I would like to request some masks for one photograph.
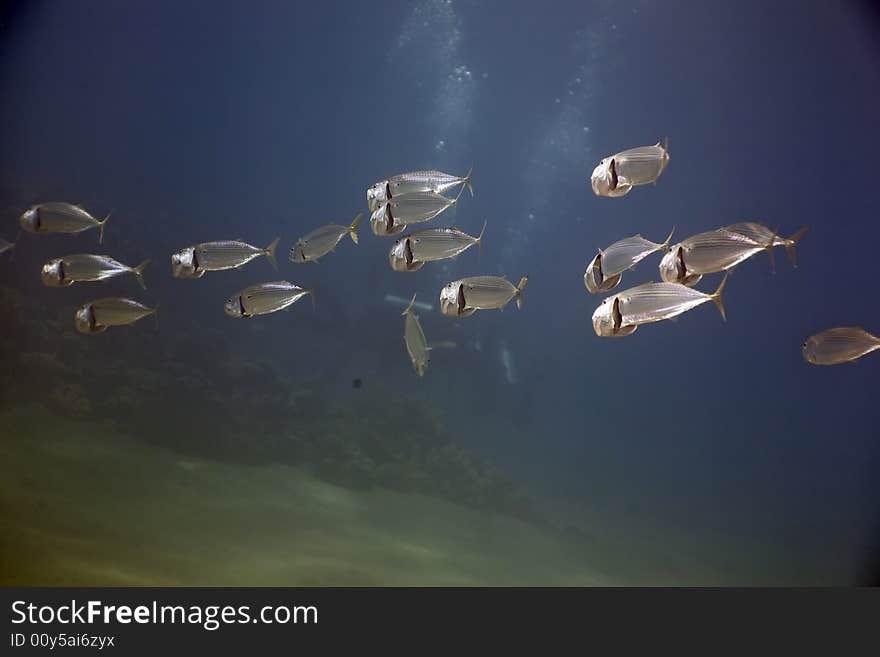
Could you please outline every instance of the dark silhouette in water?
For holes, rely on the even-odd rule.
[[[362,380],[359,378],[354,378],[352,382],[352,387],[356,389],[360,389],[362,386]]]

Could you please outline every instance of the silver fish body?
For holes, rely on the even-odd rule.
[[[362,217],[362,213],[358,213],[349,226],[345,226],[333,224],[320,227],[300,238],[291,248],[289,254],[290,261],[295,263],[314,262],[335,249],[336,245],[348,234],[354,243],[358,245],[357,229]]]
[[[591,262],[588,266],[584,276],[585,287],[592,293],[613,289],[620,282],[622,272],[634,267],[642,260],[656,251],[667,251],[672,236],[672,231],[663,243],[655,243],[637,235],[620,240],[600,252]]]
[[[276,281],[251,286],[241,291],[226,301],[224,309],[227,315],[238,318],[246,318],[273,313],[287,308],[306,295],[313,295],[313,290],[307,289],[287,281]]]
[[[108,327],[129,325],[145,317],[156,313],[158,309],[149,307],[136,301],[125,298],[112,297],[99,299],[84,304],[75,312],[75,321],[76,329],[81,333],[90,334],[104,332]]]
[[[784,246],[793,265],[796,263],[796,245],[807,231],[807,227],[802,228],[789,238],[782,238],[765,226],[754,222],[743,222],[692,236],[671,248],[665,255],[660,264],[661,277],[667,282],[677,282],[687,285],[693,285],[702,275],[729,270],[762,251],[767,251],[773,267],[773,247]]]
[[[810,337],[802,345],[802,353],[805,360],[811,364],[820,365],[833,365],[854,361],[871,352],[880,349],[880,338],[869,333],[860,327],[840,327],[827,330]]]
[[[456,199],[450,199],[431,191],[411,193],[391,198],[380,206],[375,213],[385,221],[386,227],[385,232],[387,235],[395,224],[412,224],[430,221],[447,209],[457,203]]]
[[[411,362],[419,378],[423,377],[430,360],[430,354],[431,348],[429,347],[418,317],[413,311],[413,307],[415,302],[415,294],[408,307],[401,313],[405,317],[404,340]]]
[[[149,258],[134,268],[123,264],[108,256],[88,254],[76,254],[50,260],[43,266],[41,274],[43,284],[50,287],[66,287],[76,282],[91,281],[98,281],[130,273],[134,275],[143,289],[147,289],[143,277],[143,272],[150,262]]]
[[[238,268],[261,256],[265,256],[276,270],[275,250],[280,238],[277,238],[265,248],[259,248],[239,240],[227,240],[203,243],[192,247],[193,253],[193,263],[196,269],[201,269],[207,271],[219,271]]]
[[[34,205],[24,212],[19,219],[22,229],[35,234],[62,233],[73,234],[94,228],[98,228],[99,244],[103,242],[103,234],[105,225],[110,216],[110,213],[102,220],[98,220],[85,210],[77,205],[61,202],[52,202]]]
[[[485,222],[479,237],[471,236],[456,228],[448,228],[426,229],[400,238],[391,249],[389,253],[389,258],[392,268],[398,271],[414,271],[421,268],[425,262],[429,262],[454,258],[472,246],[480,244],[486,227]]]
[[[476,276],[458,280],[447,284],[441,289],[440,298],[441,313],[449,316],[460,317],[468,316],[477,310],[500,309],[515,298],[518,308],[522,308],[522,292],[528,280],[527,275],[521,278],[519,284],[515,286],[505,278],[496,276]]]
[[[367,199],[370,212],[374,211],[382,204],[392,198],[403,195],[421,192],[433,192],[441,194],[462,184],[466,186],[473,196],[472,179],[472,167],[465,176],[457,176],[434,170],[417,171],[396,175],[384,181],[377,182],[367,190]]]
[[[591,176],[591,186],[595,194],[599,196],[616,197],[625,195],[635,186],[655,183],[670,162],[668,148],[659,142],[654,145],[630,149],[605,158],[596,167]]]
[[[681,282],[683,264],[685,276],[710,274],[731,269],[756,254],[768,249],[768,244],[762,245],[742,235],[721,230],[703,232],[691,237],[676,245],[665,255],[660,264],[660,273],[665,282]]]
[[[714,301],[723,318],[727,318],[721,297],[727,281],[727,275],[713,294],[707,294],[677,283],[647,283],[624,291],[605,299],[595,310],[592,319],[594,330],[599,337],[612,337],[631,334],[640,325],[669,319],[677,316],[709,301]]]

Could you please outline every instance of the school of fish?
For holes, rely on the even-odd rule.
[[[774,248],[783,246],[793,267],[796,263],[796,247],[807,231],[807,226],[786,237],[758,222],[740,222],[694,235],[672,244],[673,228],[663,242],[654,242],[639,235],[623,238],[598,252],[588,263],[582,280],[589,294],[609,292],[619,285],[623,276],[652,254],[662,252],[658,271],[662,282],[647,282],[603,298],[592,315],[593,331],[602,338],[631,336],[641,325],[672,319],[712,300],[725,321],[726,312],[722,296],[731,270],[764,251],[775,268]],[[428,263],[452,259],[482,243],[487,221],[476,237],[454,227],[422,228],[457,203],[465,187],[473,196],[472,167],[463,177],[430,169],[403,173],[375,182],[365,190],[372,232],[379,237],[397,236],[387,255],[394,272],[417,272]],[[634,187],[656,183],[671,161],[667,142],[620,151],[601,160],[592,173],[589,184],[597,197],[618,198],[627,195]],[[276,251],[279,237],[263,248],[240,239],[212,241],[184,247],[171,255],[172,277],[182,279],[199,279],[209,272],[238,269],[263,256],[277,272]],[[439,308],[443,316],[461,318],[473,315],[476,311],[502,309],[512,301],[521,309],[528,275],[523,275],[516,284],[501,276],[474,275],[445,283],[439,291]],[[54,257],[41,267],[41,281],[48,287],[68,287],[74,283],[99,281],[131,274],[145,291],[144,273],[150,259],[131,267],[107,255],[87,253]],[[103,244],[105,226],[112,212],[99,219],[80,206],[64,202],[45,202],[28,207],[19,217],[21,231],[37,235],[75,234],[96,228],[99,244]],[[814,365],[832,365],[854,361],[880,348],[880,339],[859,327],[843,326],[826,330],[806,339],[801,346],[803,358]],[[284,280],[252,284],[231,295],[222,306],[227,316],[243,319],[285,310],[307,295],[314,301],[314,289]],[[157,309],[130,298],[106,297],[82,304],[74,313],[75,330],[84,334],[100,334],[111,327],[128,326],[148,316],[157,316]],[[357,213],[349,224],[320,225],[295,241],[288,251],[291,263],[314,263],[333,252],[346,235],[358,246],[358,228],[364,213]],[[429,311],[434,307],[416,300],[415,294],[404,311],[403,341],[412,366],[419,379],[426,374],[432,349],[414,309]],[[693,288],[704,276],[723,272],[723,278],[712,293]],[[19,243],[0,238],[0,255],[9,252],[11,260]]]

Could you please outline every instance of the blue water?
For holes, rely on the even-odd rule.
[[[18,215],[31,204],[51,200],[77,202],[101,216],[113,209],[102,250],[131,265],[152,256],[145,302],[161,304],[158,330],[148,321],[110,336],[55,338],[10,332],[3,358],[27,351],[61,354],[87,339],[93,364],[127,362],[140,348],[160,350],[186,336],[188,356],[270,362],[275,373],[293,385],[319,378],[322,402],[358,409],[361,392],[384,391],[367,405],[380,414],[383,400],[428,406],[457,444],[509,474],[549,514],[598,536],[611,532],[583,508],[610,522],[637,563],[691,535],[688,552],[728,582],[864,582],[880,539],[879,356],[828,369],[804,363],[799,347],[807,336],[835,325],[857,325],[880,332],[875,260],[880,204],[874,191],[880,85],[878,19],[868,4],[811,2],[731,3],[417,1],[369,3],[21,2],[6,8],[0,28],[0,201],[7,240],[16,237]],[[708,303],[673,322],[646,326],[625,340],[598,339],[589,318],[602,297],[586,294],[581,277],[595,250],[636,232],[660,242],[674,226],[678,238],[745,219],[757,220],[788,235],[809,224],[794,270],[778,252],[775,274],[762,253],[737,268],[725,291],[726,323]],[[364,220],[358,247],[346,239],[318,264],[292,265],[285,256],[294,239],[325,223],[345,223],[365,208],[365,187],[394,173],[431,167],[462,175],[473,163],[475,193],[435,222],[475,233],[488,221],[483,248],[409,274],[391,272],[386,257],[392,240],[373,236]],[[63,321],[76,305],[105,292],[140,295],[131,280],[52,291],[39,284],[39,267],[48,257],[98,249],[93,232],[76,237],[21,237],[13,262],[0,255],[0,284],[39,302],[43,315]],[[523,311],[483,312],[457,321],[441,315],[436,304],[442,283],[477,273],[530,276]],[[671,162],[659,181],[619,199],[598,198],[589,190],[589,173],[602,156],[668,137]],[[194,281],[172,279],[169,254],[195,242],[239,237],[262,247],[280,234],[278,275],[263,261]],[[223,300],[246,285],[282,277],[316,289],[316,309],[304,302],[279,315],[242,322],[223,315]],[[401,309],[383,298],[415,294],[435,310],[419,314],[429,341],[455,341],[456,349],[436,350],[423,381],[412,371],[402,341]],[[159,442],[210,457],[210,441],[187,443],[199,424],[172,391],[150,408]],[[224,437],[223,460],[273,461],[273,447]],[[621,289],[659,278],[656,254],[624,275]],[[35,402],[57,382],[36,374],[26,383]],[[254,413],[236,395],[228,389],[228,403],[239,416]],[[707,582],[683,565],[675,582]],[[657,542],[640,546],[637,537],[649,527]],[[388,429],[409,432],[405,412]],[[697,286],[710,292],[720,280],[713,275]],[[500,350],[507,349],[514,373],[505,368]],[[78,371],[55,375],[76,383]]]

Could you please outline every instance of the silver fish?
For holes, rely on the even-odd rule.
[[[654,243],[638,235],[623,239],[600,251],[589,264],[584,275],[584,285],[592,293],[613,289],[620,282],[622,272],[632,268],[649,255],[657,251],[668,251],[674,228],[663,243]]]
[[[430,355],[431,347],[429,347],[418,317],[413,311],[416,295],[414,295],[410,303],[402,314],[405,318],[404,341],[413,366],[418,376],[423,377],[426,369],[430,360]]]
[[[660,274],[664,281],[692,285],[704,274],[726,271],[738,265],[761,251],[767,251],[773,265],[773,248],[780,245],[785,247],[793,264],[795,260],[795,246],[807,231],[806,226],[789,238],[779,238],[773,231],[755,223],[744,223],[709,231],[695,235],[673,246],[660,261]]]
[[[363,213],[358,213],[349,226],[345,226],[332,224],[321,227],[300,238],[290,249],[289,258],[293,263],[315,262],[321,257],[332,251],[345,235],[349,235],[354,243],[358,245],[357,229]]]
[[[277,238],[265,248],[256,247],[239,240],[218,241],[205,243],[183,249],[172,256],[172,269],[183,272],[190,268],[182,266],[188,261],[191,265],[192,273],[208,271],[219,271],[239,268],[258,257],[265,256],[276,271],[278,269],[275,255],[275,251],[280,238]],[[183,277],[193,277],[187,272]]]
[[[112,213],[108,213],[103,220],[96,219],[88,212],[79,206],[62,202],[52,202],[34,205],[22,214],[19,221],[24,230],[33,233],[66,233],[70,234],[77,233],[93,228],[98,228],[99,244],[103,242],[103,234],[105,225]]]
[[[394,225],[421,223],[432,220],[444,211],[457,203],[457,198],[450,199],[431,191],[411,193],[392,198],[381,205],[373,214],[370,220],[380,226],[383,220],[385,224],[383,234],[392,234]]]
[[[473,166],[464,177],[460,177],[434,170],[411,172],[397,175],[383,181],[378,182],[367,189],[367,196],[368,206],[371,212],[376,210],[381,204],[394,197],[415,192],[434,192],[440,195],[460,184],[465,185],[473,197],[472,178]]]
[[[150,308],[136,301],[125,298],[112,297],[94,300],[83,305],[75,312],[75,323],[77,331],[87,334],[99,333],[105,331],[107,327],[129,325],[147,316],[157,313],[157,308]]]
[[[146,287],[143,277],[143,272],[150,262],[150,258],[135,267],[125,265],[108,256],[88,254],[77,254],[53,259],[43,265],[41,276],[43,284],[50,287],[66,287],[76,282],[104,280],[113,277],[129,273],[134,274],[142,288],[146,291]]]
[[[224,310],[228,316],[239,318],[247,318],[258,315],[262,315],[284,310],[306,295],[311,295],[314,303],[314,290],[306,289],[287,281],[276,281],[251,286],[239,292],[225,302]]]
[[[659,142],[654,145],[630,149],[602,159],[591,174],[591,187],[597,196],[616,197],[626,195],[633,186],[655,183],[668,164],[669,160],[668,143],[663,145]]]
[[[853,361],[873,351],[880,349],[880,338],[869,333],[860,327],[838,327],[821,332],[807,339],[802,345],[802,353],[805,360],[811,364],[820,365],[833,365]]]
[[[724,320],[726,315],[722,299],[722,294],[727,281],[727,273],[714,294],[707,294],[677,283],[647,283],[619,293],[602,301],[594,312],[592,319],[594,330],[599,337],[619,337],[633,333],[639,325],[673,318],[708,301],[714,301]]]
[[[473,314],[476,310],[495,309],[502,308],[515,297],[518,308],[522,308],[522,292],[528,280],[527,275],[521,278],[519,284],[515,286],[505,278],[494,276],[476,276],[458,280],[447,284],[441,289],[440,298],[441,313],[449,316],[464,317]]]
[[[396,242],[389,252],[389,260],[394,271],[414,271],[419,269],[427,262],[454,258],[472,246],[480,244],[486,227],[485,221],[481,232],[477,238],[469,235],[456,228],[440,228],[423,230],[403,237]]]

